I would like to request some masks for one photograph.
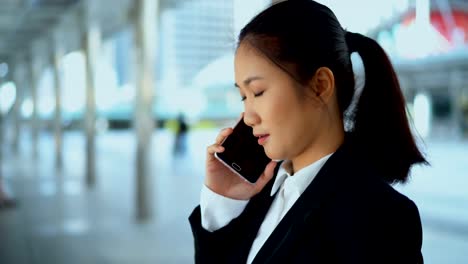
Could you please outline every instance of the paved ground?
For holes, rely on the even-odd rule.
[[[172,153],[173,137],[169,132],[159,131],[153,137],[153,220],[142,223],[135,221],[134,158],[135,140],[130,132],[113,132],[99,135],[97,147],[97,165],[98,179],[95,189],[88,189],[84,183],[84,141],[81,135],[75,132],[67,132],[64,139],[65,153],[65,168],[61,172],[53,169],[53,142],[49,134],[42,134],[40,139],[40,157],[36,162],[31,158],[28,137],[24,135],[21,154],[17,157],[5,149],[5,160],[3,172],[7,186],[18,199],[19,205],[16,209],[0,210],[0,264],[42,263],[54,264],[59,263],[192,263],[193,243],[187,218],[193,208],[198,202],[199,192],[203,179],[205,146],[211,142],[217,131],[192,132],[188,138],[188,149],[184,156],[174,157]],[[415,168],[413,179],[405,186],[396,186],[418,204],[424,225],[424,239],[423,252],[427,264],[468,263],[468,141],[435,139],[427,142],[427,151],[433,167]]]

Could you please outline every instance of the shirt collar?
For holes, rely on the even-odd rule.
[[[291,176],[290,172],[292,172],[292,164],[290,160],[284,161],[278,171],[275,181],[271,190],[271,196],[273,196],[280,188],[287,179],[288,181],[288,186],[291,186],[300,196],[308,186],[313,180],[317,174],[329,158],[333,153],[332,153],[325,156],[295,173],[294,176]]]

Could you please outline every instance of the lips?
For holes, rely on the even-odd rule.
[[[260,134],[255,136],[259,137],[258,138],[258,144],[262,145],[266,142],[269,137],[269,134]]]

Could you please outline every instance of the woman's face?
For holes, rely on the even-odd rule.
[[[284,71],[274,64],[258,51],[244,41],[239,47],[235,56],[235,78],[240,94],[243,99],[245,113],[244,118],[245,123],[253,128],[254,134],[267,134],[268,136],[261,142],[268,157],[275,160],[292,160],[313,147],[316,140],[321,132],[321,125],[324,113],[317,104],[317,101],[302,95],[301,91],[302,87]]]

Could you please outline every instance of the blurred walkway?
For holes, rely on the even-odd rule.
[[[134,215],[134,158],[135,140],[130,132],[111,132],[99,135],[97,142],[97,186],[90,191],[84,184],[84,140],[78,132],[66,132],[64,140],[64,172],[56,172],[53,168],[53,140],[49,134],[41,134],[40,147],[41,155],[37,162],[32,162],[26,134],[22,142],[22,154],[18,159],[6,153],[6,163],[3,170],[8,185],[17,197],[19,205],[16,209],[0,210],[0,264],[43,263],[53,264],[58,263],[193,263],[193,242],[187,218],[194,206],[198,204],[199,192],[203,179],[205,149],[218,132],[214,131],[196,131],[189,134],[187,152],[184,156],[172,157],[173,135],[165,130],[154,133],[153,152],[154,219],[144,223],[136,223]],[[423,219],[424,231],[423,253],[427,264],[468,263],[468,142],[455,142],[433,141],[428,143],[429,158],[434,167],[415,169],[413,180],[406,186],[397,188],[408,195],[418,204]]]
[[[95,190],[88,190],[84,182],[84,139],[77,133],[65,133],[65,168],[62,174],[53,170],[53,157],[50,153],[53,145],[52,138],[48,135],[41,135],[41,155],[37,163],[33,163],[28,154],[18,159],[7,156],[7,163],[4,169],[9,185],[14,191],[19,203],[18,209],[0,211],[0,264],[42,263],[101,263],[192,263],[193,244],[187,218],[192,209],[197,205],[202,181],[201,167],[195,164],[201,158],[191,157],[189,153],[181,159],[172,159],[172,134],[162,132],[155,135],[154,145],[155,155],[153,170],[154,198],[154,219],[146,223],[136,223],[134,215],[134,160],[133,155],[135,140],[129,132],[100,134],[97,149],[97,168],[98,180]],[[29,153],[29,149],[22,152]]]

